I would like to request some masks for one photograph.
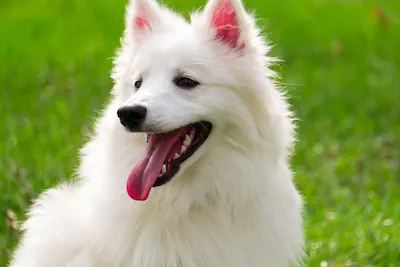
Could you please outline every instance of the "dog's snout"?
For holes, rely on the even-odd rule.
[[[146,117],[147,112],[147,108],[143,106],[139,105],[134,106],[124,107],[118,109],[117,114],[120,119],[121,124],[131,131],[139,131]]]

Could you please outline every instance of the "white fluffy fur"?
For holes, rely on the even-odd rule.
[[[302,201],[293,183],[288,161],[294,137],[291,115],[285,100],[272,81],[273,73],[268,70],[269,58],[265,56],[268,48],[260,36],[253,19],[244,9],[240,0],[210,0],[203,12],[192,15],[190,23],[152,0],[132,0],[127,9],[125,34],[122,47],[116,59],[113,77],[115,82],[110,103],[97,122],[94,135],[83,149],[78,181],[49,190],[42,194],[32,208],[24,225],[24,236],[14,254],[10,267],[277,267],[288,267],[290,262],[300,264],[303,254]],[[172,181],[151,191],[149,199],[144,202],[136,202],[129,198],[125,190],[128,173],[143,154],[146,145],[144,134],[133,134],[126,131],[120,123],[115,113],[119,107],[134,104],[146,105],[148,112],[146,126],[163,132],[200,120],[211,121],[214,127],[211,135],[201,148],[183,164],[181,171]],[[226,45],[214,40],[215,30],[210,26],[211,14],[220,1],[231,1],[239,21],[240,41],[246,44],[241,52],[231,50]],[[171,81],[176,71],[183,72],[197,79],[202,84],[194,90],[184,91],[175,87]],[[142,10],[151,28],[148,32],[135,29],[134,21],[138,10]],[[133,85],[139,75],[143,75],[143,86],[136,94]]]

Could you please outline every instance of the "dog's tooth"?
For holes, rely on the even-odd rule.
[[[192,139],[194,137],[195,133],[195,129],[191,129],[190,136]]]
[[[188,147],[191,143],[192,139],[188,136],[187,135],[185,136],[189,137],[189,139],[185,139],[183,143],[184,146]]]
[[[166,167],[165,163],[164,165],[163,163],[162,170],[162,174],[165,174],[167,170]]]
[[[175,152],[174,159],[175,159],[179,158],[180,154],[176,153]]]
[[[182,145],[181,149],[180,154],[184,153],[187,149],[187,146],[183,145]]]

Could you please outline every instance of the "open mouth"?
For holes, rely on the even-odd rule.
[[[129,196],[135,200],[147,200],[152,187],[160,186],[168,182],[178,173],[181,164],[195,153],[208,137],[212,129],[212,124],[206,121],[193,123],[166,133],[147,133],[147,148],[144,156],[133,168],[127,180],[127,191]]]

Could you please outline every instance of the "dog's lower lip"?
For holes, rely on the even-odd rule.
[[[213,127],[211,123],[207,121],[201,121],[195,123],[184,126],[175,130],[181,130],[185,131],[189,128],[194,129],[195,135],[192,142],[185,152],[179,154],[178,158],[171,159],[169,163],[169,168],[167,172],[158,177],[158,178],[152,187],[157,187],[165,184],[171,180],[179,171],[180,165],[194,154],[207,139],[211,132]],[[148,137],[150,135],[155,133],[148,133]],[[167,133],[156,133],[158,134],[169,134]]]

